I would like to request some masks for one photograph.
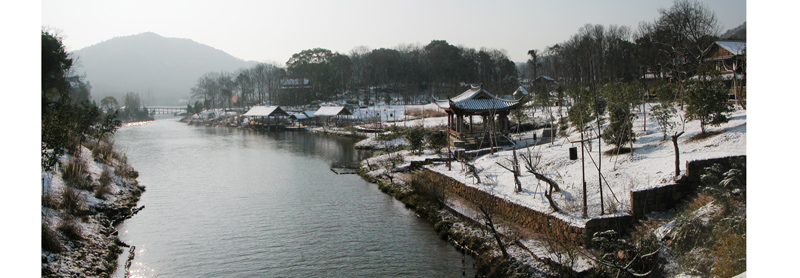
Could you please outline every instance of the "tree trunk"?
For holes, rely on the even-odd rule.
[[[479,208],[486,218],[487,220],[488,225],[492,231],[495,238],[498,244],[503,256],[503,258],[509,258],[509,256],[500,237],[493,224],[492,220],[490,216],[485,210],[482,205],[478,205]]]
[[[680,174],[679,154],[678,139],[684,132],[683,131],[679,133],[672,136],[672,142],[674,147],[675,155],[675,178],[677,181],[677,179]]]

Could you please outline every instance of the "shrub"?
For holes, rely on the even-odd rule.
[[[42,192],[41,198],[42,206],[46,208],[54,208],[52,209],[58,208],[60,204],[58,201],[58,199],[55,194],[54,195],[50,190]]]
[[[108,168],[104,168],[104,169],[99,179],[99,186],[96,188],[94,197],[95,196],[97,198],[104,199],[104,195],[112,193],[109,184],[110,186],[111,181],[111,177]]]
[[[62,232],[62,234],[73,240],[79,240],[83,239],[83,236],[81,226],[76,222],[74,218],[70,217],[67,217],[61,221],[58,226],[58,230]]]
[[[449,144],[448,135],[446,131],[437,130],[427,134],[427,141],[437,154],[441,152],[441,150]]]
[[[426,133],[426,130],[421,126],[417,126],[406,129],[404,133],[406,139],[408,140],[412,150],[417,153],[421,153],[422,149],[424,145],[424,141]]]
[[[82,207],[85,202],[82,197],[78,191],[72,188],[68,187],[64,187],[61,193],[61,199],[60,208],[68,215],[74,215]]]
[[[42,246],[42,250],[54,253],[59,253],[64,251],[64,247],[59,238],[59,234],[55,231],[47,221],[43,221],[42,224],[41,236],[42,240],[41,244]]]
[[[133,169],[130,165],[121,163],[115,166],[115,174],[120,177],[125,178],[132,179],[136,179],[138,176],[138,172]]]
[[[97,146],[92,149],[92,155],[95,161],[101,162],[103,163],[110,164],[112,160],[117,157],[116,153],[113,150],[113,142],[105,143],[101,142]]]
[[[67,186],[83,190],[93,190],[93,185],[90,176],[82,159],[78,158],[71,158],[67,163],[62,165],[61,170],[62,174],[62,178],[65,182]]]

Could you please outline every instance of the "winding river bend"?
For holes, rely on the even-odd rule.
[[[121,240],[137,248],[129,271],[132,277],[462,277],[462,253],[437,237],[430,224],[416,216],[399,202],[356,175],[337,175],[328,169],[334,163],[356,162],[368,154],[352,148],[355,140],[303,132],[279,132],[267,133],[220,127],[189,126],[170,116],[142,125],[119,128],[115,136],[116,148],[127,155],[129,163],[139,172],[138,182],[147,187],[138,205],[146,208],[119,226]],[[116,277],[124,277],[128,249],[120,256]],[[472,276],[472,259],[466,257],[467,276]]]

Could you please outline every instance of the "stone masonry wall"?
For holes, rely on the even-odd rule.
[[[531,209],[495,196],[473,187],[467,186],[452,178],[430,170],[424,167],[422,171],[433,183],[444,186],[446,190],[476,204],[480,204],[491,214],[500,215],[504,220],[509,221],[551,237],[556,240],[579,245],[590,245],[591,237],[595,232],[613,229],[621,233],[625,231],[625,227],[630,226],[631,216],[621,216],[592,219],[587,222],[585,227],[574,226],[554,216]]]
[[[574,226],[552,215],[540,212],[495,196],[473,187],[467,186],[454,179],[423,167],[421,172],[435,184],[442,185],[449,193],[457,195],[473,203],[482,205],[490,213],[501,216],[504,220],[511,221],[519,225],[549,236],[557,240],[587,246],[591,245],[591,238],[594,233],[609,230],[615,230],[621,235],[625,234],[627,229],[634,221],[644,218],[645,214],[652,211],[665,211],[676,207],[680,200],[697,189],[703,168],[718,163],[729,166],[731,159],[745,156],[738,156],[696,161],[686,162],[686,175],[675,183],[663,186],[631,192],[631,210],[630,215],[621,215],[590,219],[586,222],[585,227]]]
[[[636,219],[643,219],[646,213],[654,211],[666,211],[677,206],[680,200],[697,189],[700,184],[700,177],[704,172],[704,168],[717,163],[721,164],[726,167],[730,167],[730,161],[735,158],[746,157],[744,156],[733,156],[720,158],[687,162],[685,168],[686,174],[674,184],[671,184],[643,190],[631,191],[631,215]]]

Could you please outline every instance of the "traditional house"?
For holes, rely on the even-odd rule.
[[[285,123],[289,115],[278,106],[254,106],[243,115],[243,116],[248,118],[248,125],[259,128],[265,128],[269,130],[278,130],[283,129]]]
[[[341,116],[348,116],[353,114],[347,109],[343,106],[322,106],[314,113],[314,117],[315,117],[323,121],[321,124],[327,125],[331,123],[331,120],[333,120],[333,124],[337,126],[342,126],[346,123],[346,119]]]
[[[288,103],[291,105],[298,105],[303,103],[303,101],[307,100],[311,94],[312,88],[312,84],[310,80],[305,78],[300,79],[287,79],[283,80],[279,88],[281,93],[280,94],[281,98],[284,102],[281,103]]]
[[[558,95],[556,89],[558,86],[558,82],[554,79],[550,77],[542,75],[538,77],[532,81],[529,89],[533,92],[529,97],[529,99],[541,97],[540,93],[546,93],[547,99],[539,99],[536,101],[544,101],[546,105],[558,105],[556,106],[570,105],[567,101],[562,99],[561,103],[558,102]]]
[[[741,98],[745,98],[746,94],[746,69],[745,65],[746,47],[746,42],[730,41],[717,41],[708,48],[704,57],[704,61],[708,61],[713,63],[716,70],[720,73],[722,78],[731,81],[731,89],[729,95],[730,100],[734,101],[738,99],[737,95],[741,96]]]
[[[436,105],[447,113],[448,117],[447,126],[451,133],[463,140],[478,133],[488,134],[489,130],[497,133],[507,133],[509,126],[508,116],[511,111],[523,103],[519,100],[510,100],[498,98],[488,92],[479,86],[472,86],[470,89],[455,97],[444,100],[435,100]],[[478,130],[473,124],[473,116],[480,116],[483,120],[483,126],[482,130]],[[465,118],[469,118],[469,124],[466,123]]]

